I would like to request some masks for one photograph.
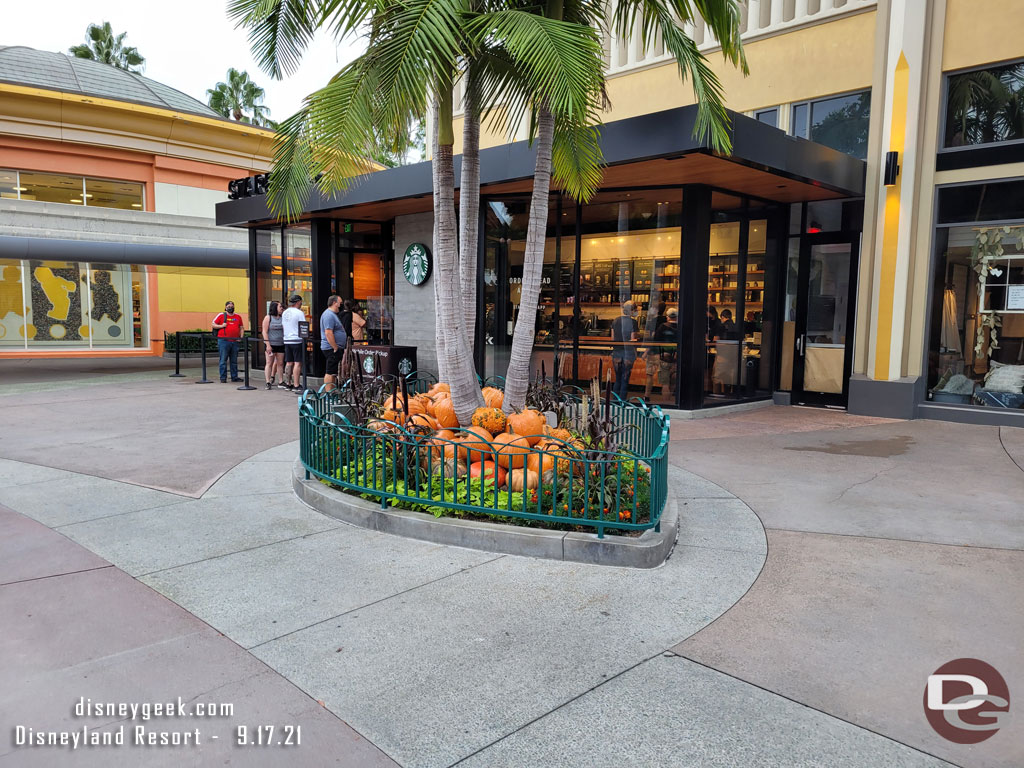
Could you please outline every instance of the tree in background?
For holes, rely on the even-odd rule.
[[[124,43],[127,33],[123,32],[115,36],[110,22],[104,21],[101,25],[89,24],[86,33],[86,43],[73,46],[68,49],[74,57],[97,61],[130,72],[138,74],[144,70],[145,59],[134,46],[126,46]]]
[[[214,88],[207,90],[208,105],[217,112],[225,117],[240,122],[276,129],[277,125],[269,119],[269,109],[262,104],[265,94],[264,89],[253,82],[247,72],[229,68],[226,81],[218,82]]]

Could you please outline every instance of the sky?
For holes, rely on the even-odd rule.
[[[235,29],[226,12],[227,0],[177,0],[159,3],[147,0],[38,0],[31,2],[1,1],[0,45],[22,45],[42,50],[66,52],[70,46],[85,42],[85,32],[89,23],[111,22],[115,33],[127,32],[126,43],[135,46],[146,59],[144,75],[181,91],[206,103],[206,90],[225,78],[229,67],[248,71],[251,78],[266,91],[265,103],[273,120],[283,120],[298,109],[304,96],[326,83],[331,76],[359,53],[358,41],[347,41],[339,46],[327,37],[318,37],[305,54],[302,65],[295,74],[281,81],[274,81],[260,69],[251,56],[245,30]]]

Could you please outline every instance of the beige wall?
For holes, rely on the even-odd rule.
[[[745,48],[751,75],[745,77],[716,51],[708,53],[709,62],[722,81],[728,107],[739,112],[867,88],[872,81],[875,11],[855,14],[747,43]],[[693,104],[695,100],[689,82],[683,83],[675,63],[662,63],[609,77],[607,88],[612,108],[601,117],[607,122]],[[509,139],[484,125],[480,146],[484,148],[505,143]],[[457,118],[455,152],[461,152],[462,120]]]
[[[1024,3],[1020,0],[946,0],[946,19],[942,58],[942,71],[955,70],[1024,56]]]

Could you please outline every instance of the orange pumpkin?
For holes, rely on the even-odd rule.
[[[443,444],[442,451],[443,456],[447,461],[452,459],[459,460],[459,445],[461,441],[457,436],[452,442]]]
[[[573,434],[567,429],[545,427],[545,433],[549,438],[553,438],[567,442],[573,440]]]
[[[469,463],[486,459],[492,456],[492,448],[491,444],[493,437],[485,428],[473,426],[466,429],[459,444],[458,453],[460,459]]]
[[[546,422],[542,414],[536,410],[526,409],[520,412],[509,415],[507,420],[509,432],[526,437],[532,447],[543,439]]]
[[[505,415],[501,409],[497,407],[483,407],[475,410],[472,416],[472,425],[482,427],[493,435],[495,435],[505,432],[507,425],[507,420]]]
[[[502,408],[503,404],[504,394],[501,390],[494,387],[484,387],[482,393],[486,405],[491,408]]]
[[[407,421],[407,426],[420,426],[425,427],[433,431],[437,429],[438,425],[436,419],[424,413],[414,414],[410,414]]]
[[[403,411],[403,398],[401,394],[397,394],[386,398],[383,405],[384,409],[388,410],[399,411]]]
[[[508,477],[509,489],[514,492],[521,492],[538,488],[539,482],[539,477],[536,472],[526,469],[510,470]]]
[[[506,432],[495,436],[493,442],[497,455],[497,462],[504,468],[513,468],[522,467],[530,451],[529,441],[523,436],[513,435]]]
[[[446,429],[454,429],[460,426],[454,407],[450,398],[446,397],[435,402],[434,414],[439,426]]]
[[[409,400],[409,404],[408,411],[410,416],[414,415],[425,414],[426,412],[426,404],[428,400],[425,395],[418,395]]]
[[[469,478],[479,478],[485,480],[484,484],[485,488],[491,486],[491,478],[495,479],[497,487],[503,487],[506,480],[506,471],[492,461],[479,461],[469,464],[468,471]]]
[[[540,476],[545,476],[555,469],[556,459],[551,453],[539,451],[533,451],[527,456],[526,465],[528,469],[536,473]]]
[[[429,389],[427,394],[432,397],[442,393],[450,393],[450,386],[446,383],[438,382]]]
[[[385,409],[381,412],[380,417],[382,420],[396,423],[401,423],[404,417],[400,412],[390,409]]]

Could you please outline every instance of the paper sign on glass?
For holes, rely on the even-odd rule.
[[[1024,285],[1011,285],[1007,287],[1006,310],[1024,310]]]

